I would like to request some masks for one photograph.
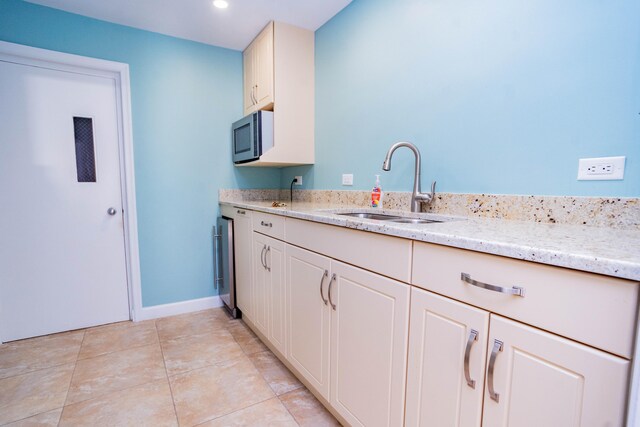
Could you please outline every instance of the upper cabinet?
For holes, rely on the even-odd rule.
[[[268,110],[273,110],[274,100],[274,25],[272,21],[267,26],[246,49],[243,53],[244,79],[244,114],[247,115],[255,111],[263,109]]]
[[[269,110],[274,112],[274,146],[263,154],[258,160],[237,166],[272,166],[281,167],[314,163],[314,32],[278,22],[270,22],[252,42],[243,53],[244,116],[259,110]]]

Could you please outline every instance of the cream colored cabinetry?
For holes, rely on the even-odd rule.
[[[244,113],[247,115],[255,111],[263,109],[272,109],[273,105],[274,95],[273,87],[274,81],[274,25],[271,21],[246,49],[243,53],[244,79]]]
[[[489,359],[487,373],[483,420],[484,426],[517,426],[528,427],[551,426],[573,427],[624,426],[625,401],[629,368],[629,361],[528,326],[491,314],[491,329],[488,346]]]
[[[407,383],[406,426],[480,426],[482,418],[482,408],[485,372],[486,350],[489,328],[489,313],[485,311],[413,287],[411,297],[411,310]]]
[[[287,300],[288,348],[286,355],[288,360],[322,397],[329,401],[329,372],[331,317],[332,312],[329,307],[327,294],[330,278],[331,262],[330,258],[290,245],[286,245],[286,276],[285,274]]]
[[[349,425],[436,426],[623,426],[638,301],[638,283],[454,248],[386,236],[253,211],[253,314],[248,323],[342,422]]]
[[[593,275],[428,244],[416,243],[414,247],[413,284],[469,301],[483,310],[414,288],[411,321],[407,415],[408,425],[515,426],[582,426],[623,425],[630,361],[601,350],[624,354],[631,345],[633,326],[631,318],[637,306],[637,284]],[[460,355],[466,339],[470,347],[468,377],[476,382],[474,389],[468,385],[465,373],[465,357]],[[489,311],[508,314],[545,327],[549,332],[489,313]],[[487,346],[486,354],[473,353],[474,344],[465,335],[476,329],[481,349]],[[600,350],[555,334],[564,334],[598,346]],[[454,356],[443,367],[442,347]],[[471,401],[468,418],[461,415],[461,406]],[[450,398],[449,404],[432,402],[437,393],[444,403]],[[484,399],[481,421],[477,404]],[[485,376],[476,367],[486,365]],[[486,320],[490,316],[488,341]],[[608,316],[592,318],[603,313]]]
[[[259,160],[237,166],[287,166],[314,163],[314,32],[278,22],[271,22],[243,52],[244,110],[245,115],[261,109],[274,110],[274,147],[263,153]]]
[[[398,426],[403,424],[404,412],[404,393],[405,389],[410,286],[337,261],[332,261],[329,305],[333,311],[331,326],[331,378],[330,404],[351,426]]]
[[[404,390],[406,366],[406,351],[409,305],[409,286],[404,284],[287,244],[286,248],[287,290],[287,307],[289,331],[287,359],[350,425],[402,425],[404,414]]]
[[[284,243],[268,236],[254,232],[253,237],[253,290],[254,316],[252,320],[262,334],[266,336],[273,345],[284,354],[286,350],[285,316],[284,271]]]

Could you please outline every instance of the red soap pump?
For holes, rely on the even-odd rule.
[[[376,175],[376,181],[371,193],[371,207],[374,208],[382,209],[383,203],[383,192],[380,183],[380,175]]]

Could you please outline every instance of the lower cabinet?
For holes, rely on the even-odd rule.
[[[284,243],[279,240],[254,232],[253,237],[253,306],[254,314],[251,319],[256,326],[282,354],[286,353],[285,296],[284,265]]]
[[[413,288],[411,296],[411,306],[406,411],[406,426],[477,426],[481,425],[487,341],[489,330],[489,312],[425,291]]]
[[[629,361],[520,323],[492,314],[490,324],[491,329],[488,346],[488,362],[483,421],[484,426],[572,426],[624,426],[625,406]]]
[[[619,426],[623,425],[629,361],[575,342],[432,293],[414,288],[412,294],[406,413],[406,426],[440,426],[444,425],[477,426]]]
[[[328,304],[327,292],[330,279],[331,260],[324,256],[286,244],[286,271],[285,278],[286,282],[288,339],[287,359],[297,370],[325,399],[329,401],[329,373],[331,318],[332,312]]]
[[[350,425],[396,426],[404,424],[404,388],[406,376],[407,339],[410,286],[293,246],[286,245],[287,322],[289,326],[287,359],[316,389]]]

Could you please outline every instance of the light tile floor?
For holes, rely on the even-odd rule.
[[[242,321],[231,319],[222,308],[136,323],[125,322],[19,341],[0,345],[0,425],[22,426],[242,426],[338,426],[337,421],[264,345]]]

